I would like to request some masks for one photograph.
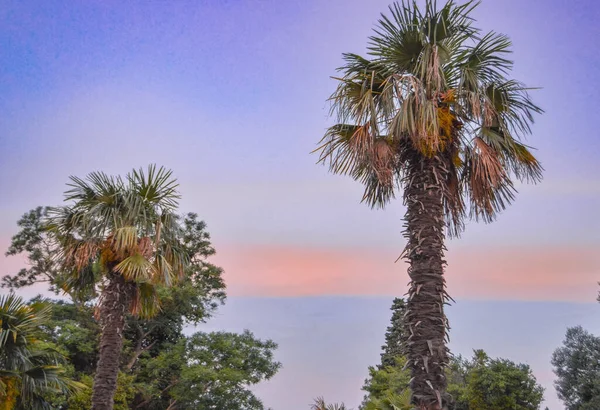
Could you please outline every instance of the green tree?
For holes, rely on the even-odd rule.
[[[384,347],[382,345],[381,363],[379,367],[396,366],[398,358],[404,355],[405,343],[407,339],[404,324],[404,316],[406,312],[406,306],[405,301],[401,298],[395,298],[390,309],[392,310],[392,314],[391,323],[386,330]]]
[[[586,331],[582,327],[578,326],[567,330],[565,339],[562,346],[553,353],[552,362],[557,379],[554,384],[559,397],[564,403],[567,410],[590,410],[600,408],[600,338]]]
[[[448,394],[447,409],[452,410],[535,410],[539,409],[543,398],[543,388],[538,384],[529,367],[524,364],[517,364],[505,359],[490,359],[484,351],[477,350],[471,360],[466,360],[459,356],[452,358],[446,370],[446,375],[448,382]],[[361,407],[364,410],[392,410],[403,409],[412,410],[406,394],[409,390],[409,373],[400,366],[390,366],[380,369],[370,367],[370,377],[363,388],[368,393]],[[403,364],[401,358],[398,364]]]
[[[447,392],[449,397],[448,402],[449,409],[454,410],[470,410],[469,404],[468,383],[470,372],[472,368],[471,362],[459,355],[460,356],[453,356],[446,370],[446,374],[448,383]]]
[[[281,365],[272,357],[277,344],[269,340],[263,341],[246,332],[239,335],[230,333],[198,333],[186,337],[182,323],[183,314],[189,311],[190,297],[177,299],[178,303],[163,303],[174,298],[168,294],[164,296],[161,313],[144,321],[129,315],[125,339],[115,397],[115,409],[135,409],[162,410],[174,405],[178,409],[215,408],[263,410],[263,406],[259,399],[251,392],[250,387],[273,376]],[[71,360],[77,376],[83,384],[91,386],[94,358],[98,355],[97,342],[100,336],[99,326],[92,317],[93,309],[64,302],[43,300],[55,306],[55,315],[45,328],[48,340],[64,346],[66,356]],[[89,409],[91,405],[91,393],[82,392],[58,404],[75,409]],[[179,285],[166,290],[175,294],[178,290]],[[134,347],[145,346],[139,354]],[[132,357],[135,357],[135,365],[131,366]],[[144,335],[138,332],[139,327],[144,330]]]
[[[404,300],[400,298],[395,298],[391,307],[392,313],[391,322],[386,331],[385,338],[385,343],[382,347],[381,362],[375,367],[369,366],[369,375],[362,389],[367,393],[360,408],[366,410],[392,410],[407,408],[406,395],[411,393],[409,387],[410,373],[405,369],[406,359],[404,352],[406,340],[404,318],[406,307]],[[410,396],[408,405],[410,409]]]
[[[58,258],[60,246],[49,233],[46,224],[49,207],[39,207],[30,211],[21,217],[17,223],[20,230],[12,239],[11,244],[5,256],[12,256],[23,253],[27,256],[28,268],[23,268],[15,275],[7,275],[2,278],[2,287],[13,290],[39,283],[47,283],[51,291],[58,294],[61,289],[60,272],[60,265]]]
[[[476,350],[471,361],[459,356],[452,356],[445,374],[448,383],[446,408],[450,410],[521,410],[538,409],[543,395],[543,390],[539,385],[527,365],[517,364],[505,359],[491,359],[481,350]],[[369,376],[362,389],[367,393],[361,406],[361,410],[412,410],[409,385],[410,375],[406,368],[406,358],[401,347],[406,339],[404,332],[404,312],[405,306],[401,298],[393,301],[391,323],[386,332],[386,343],[382,348],[382,363],[375,367],[369,367]],[[390,364],[390,357],[395,361]]]
[[[125,352],[128,368],[133,367],[139,355],[152,348],[159,349],[158,341],[174,343],[181,334],[184,324],[196,324],[206,321],[225,300],[225,284],[222,277],[222,269],[208,262],[208,258],[215,254],[205,222],[198,219],[197,214],[189,213],[182,220],[184,244],[188,254],[192,255],[184,277],[173,287],[158,287],[161,301],[161,311],[150,320],[130,315],[126,318],[128,325],[125,329]],[[28,261],[29,268],[20,270],[17,274],[4,276],[1,286],[16,290],[38,283],[47,283],[50,289],[58,293],[64,285],[65,274],[57,260],[60,256],[59,248],[50,245],[56,241],[48,227],[48,207],[39,207],[26,213],[17,223],[21,229],[12,239],[7,255],[24,255]],[[100,328],[92,316],[90,301],[96,290],[92,287],[83,292],[70,292],[69,296],[76,304],[56,302],[53,311],[55,323],[50,329],[61,329],[60,335],[52,331],[50,337],[60,346],[70,343],[75,343],[69,351],[75,356],[69,358],[79,372],[90,373],[97,360],[97,347]]]
[[[271,341],[261,341],[248,331],[241,334],[224,332],[204,333],[200,332],[179,340],[177,344],[161,352],[156,358],[145,363],[145,370],[150,377],[165,381],[159,386],[161,393],[168,392],[171,406],[177,405],[176,409],[219,409],[242,410],[261,410],[265,407],[249,388],[254,385],[275,375],[280,366],[273,358],[273,352],[277,345]],[[147,401],[138,404],[136,408],[149,408],[155,396],[150,396]]]
[[[152,336],[142,336],[132,331],[125,336],[126,344],[137,346],[142,339],[155,341],[155,345],[137,356],[135,366],[130,367],[130,354],[125,350],[121,356],[121,370],[119,374],[115,396],[115,409],[138,409],[161,410],[171,407],[179,409],[216,408],[262,410],[264,406],[249,388],[257,383],[271,378],[281,366],[272,357],[277,344],[269,340],[265,341],[255,338],[249,331],[239,334],[222,332],[208,333],[197,333],[186,337],[181,328],[177,336],[160,329],[169,327],[167,318],[175,315],[176,305],[171,305],[165,317],[161,318],[162,313],[150,320],[143,328],[154,328]],[[49,330],[50,340],[63,342],[76,370],[81,370],[79,377],[83,384],[91,386],[91,368],[88,360],[81,360],[80,352],[87,351],[90,356],[98,355],[95,342],[99,337],[99,330],[92,320],[91,311],[87,311],[88,317],[76,331],[71,326],[71,320],[62,313],[75,312],[82,308],[63,302],[53,302],[62,308],[61,317],[55,319],[49,323],[54,330]],[[89,409],[91,405],[91,392],[82,392],[59,404],[74,409]],[[177,328],[177,321],[171,321],[172,326]]]
[[[404,369],[406,362],[404,357],[398,356],[394,364],[383,367],[369,367],[369,377],[366,381],[362,389],[368,393],[365,397],[361,406],[361,410],[412,410],[410,399],[410,390],[409,385],[410,379],[410,375],[409,371]]]
[[[61,364],[61,356],[54,346],[41,340],[42,328],[51,316],[50,307],[39,303],[26,305],[21,298],[11,294],[0,297],[0,409],[4,410],[21,409],[28,409],[32,410],[48,408],[54,394],[69,395],[83,386],[70,380]]]
[[[145,352],[152,351],[155,356],[166,343],[174,344],[182,337],[184,325],[196,325],[209,319],[218,307],[224,303],[225,297],[225,284],[222,277],[222,269],[209,262],[208,258],[216,253],[210,241],[210,236],[206,230],[206,222],[198,220],[197,214],[189,213],[183,219],[183,242],[186,253],[191,256],[185,275],[175,286],[158,288],[158,292],[161,302],[161,312],[150,320],[133,316],[128,316],[128,325],[125,331],[126,339],[131,342],[126,345],[127,364],[125,368],[129,371],[134,367],[139,356]]]
[[[414,402],[420,409],[438,409],[442,407],[446,388],[445,368],[448,363],[446,336],[448,326],[443,307],[448,301],[444,276],[444,246],[446,231],[451,235],[461,234],[466,216],[490,221],[514,199],[513,179],[536,182],[541,179],[542,167],[520,139],[529,133],[534,114],[542,111],[530,100],[525,85],[508,77],[513,66],[509,58],[511,43],[507,37],[493,32],[484,33],[473,25],[471,13],[478,3],[470,0],[460,6],[451,0],[438,10],[435,0],[427,0],[422,11],[413,0],[391,5],[389,16],[382,16],[369,44],[367,58],[354,54],[345,54],[338,87],[331,97],[332,111],[338,122],[328,129],[318,148],[321,162],[329,163],[331,172],[348,175],[366,185],[363,200],[372,206],[385,207],[401,188],[406,206],[404,237],[408,240],[402,256],[409,262],[410,286],[406,317],[411,336],[407,342],[407,354],[412,376],[411,388]]]
[[[515,363],[505,359],[490,359],[484,351],[476,350],[473,358],[465,370],[466,376],[466,391],[464,395],[458,397],[456,409],[464,408],[482,410],[538,410],[542,401],[544,390],[537,382],[528,365]],[[468,407],[464,406],[466,400]]]

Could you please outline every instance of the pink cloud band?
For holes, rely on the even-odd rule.
[[[229,292],[233,296],[273,296],[277,297],[331,295],[404,295],[408,280],[405,263],[393,263],[399,253],[391,250],[345,249],[317,249],[286,246],[229,246],[219,246],[220,252],[214,260],[225,268]],[[447,254],[448,265],[446,276],[450,293],[456,298],[538,300],[588,302],[595,300],[598,289],[597,282],[600,278],[600,254],[593,248],[548,247],[544,248],[505,248],[494,250],[464,248],[451,251]]]

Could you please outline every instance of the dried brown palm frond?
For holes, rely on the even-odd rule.
[[[500,155],[492,148],[480,138],[475,138],[473,148],[466,149],[466,164],[463,171],[464,178],[468,180],[468,194],[471,204],[471,215],[476,219],[481,219],[488,222],[492,220],[497,213],[504,209],[514,198],[515,191],[512,183],[502,162]]]
[[[64,263],[69,264],[79,270],[80,270],[94,261],[101,248],[101,243],[96,240],[87,240],[72,238],[68,245],[63,248],[59,256],[63,259]]]

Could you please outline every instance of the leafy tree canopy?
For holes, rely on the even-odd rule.
[[[482,350],[476,350],[472,359],[466,359],[460,356],[453,357],[446,371],[446,377],[448,381],[448,392],[447,405],[449,410],[539,410],[543,397],[543,389],[537,382],[528,365],[517,364],[505,359],[492,359]],[[386,343],[382,348],[381,363],[375,367],[369,367],[369,376],[362,389],[367,393],[361,405],[362,410],[411,410],[409,386],[410,373],[406,368],[406,359],[403,355],[403,345],[405,338],[404,320],[405,304],[401,299],[395,299],[392,306],[392,318],[386,333]]]
[[[555,351],[552,358],[552,364],[557,378],[555,385],[559,397],[563,402],[568,410],[591,410],[600,408],[600,338],[586,331],[582,327],[578,326],[567,330],[565,339],[562,346]]]
[[[180,219],[187,253],[192,255],[185,277],[174,286],[157,288],[161,302],[161,309],[152,319],[128,315],[115,400],[115,409],[138,409],[163,410],[168,408],[187,409],[235,409],[262,410],[264,406],[251,390],[251,386],[273,376],[281,365],[272,357],[277,346],[273,341],[256,338],[250,331],[239,334],[222,332],[210,333],[199,332],[189,336],[184,333],[185,326],[200,324],[208,320],[225,300],[225,287],[221,268],[210,263],[207,259],[215,253],[205,223],[194,214],[188,214]],[[83,292],[67,287],[69,300],[52,300],[37,296],[29,305],[51,307],[45,321],[39,328],[38,337],[49,345],[58,346],[66,361],[65,375],[91,388],[97,360],[100,327],[95,317],[96,289],[92,287]],[[19,221],[20,232],[14,236],[7,255],[23,254],[28,259],[29,267],[2,279],[2,286],[13,290],[39,283],[47,283],[50,290],[58,293],[65,289],[63,281],[65,276],[57,259],[61,250],[51,247],[46,218],[48,208],[39,207],[25,214]],[[83,388],[72,396],[54,395],[48,401],[56,409],[89,409],[91,404],[91,389]]]
[[[482,350],[475,350],[473,358],[469,360],[463,360],[460,356],[454,360],[448,372],[450,381],[448,392],[455,397],[454,410],[538,410],[543,399],[543,389],[537,382],[529,366],[524,364],[517,364],[507,359],[492,359]]]

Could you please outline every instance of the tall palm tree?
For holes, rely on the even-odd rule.
[[[184,244],[183,231],[175,213],[178,203],[177,184],[167,169],[150,166],[146,174],[142,169],[128,174],[125,180],[98,172],[92,173],[85,179],[71,177],[70,189],[65,195],[70,204],[53,210],[49,223],[49,228],[61,243],[61,258],[65,270],[64,285],[67,290],[74,289],[92,291],[99,285],[99,299],[97,313],[102,329],[97,368],[93,387],[92,410],[109,410],[113,408],[113,398],[116,388],[126,313],[148,317],[155,313],[159,305],[157,287],[170,285],[182,276],[189,260]]]
[[[410,285],[407,304],[407,356],[412,375],[413,403],[421,409],[440,409],[443,405],[446,384],[444,369],[448,362],[446,340],[448,325],[443,308],[448,301],[444,276],[445,236],[458,236],[462,230],[465,218],[471,217],[489,222],[515,198],[513,179],[534,182],[541,180],[542,167],[521,139],[530,132],[534,114],[542,111],[530,99],[527,88],[521,83],[508,77],[513,66],[509,58],[511,43],[508,37],[493,32],[485,33],[474,27],[470,14],[478,3],[470,0],[460,6],[451,0],[439,9],[435,1],[427,0],[423,10],[409,0],[391,5],[387,16],[383,14],[370,40],[367,58],[354,54],[345,54],[338,86],[331,98],[333,114],[338,122],[328,129],[318,149],[321,162],[328,163],[332,172],[349,175],[365,185],[363,201],[374,207],[385,207],[400,189],[406,206],[404,237],[408,241],[402,255],[409,263]]]
[[[49,307],[41,304],[27,305],[22,298],[9,294],[0,297],[0,409],[4,410],[21,409],[44,409],[49,408],[48,395],[69,393],[83,386],[78,383],[73,382],[66,377],[63,368],[59,366],[59,355],[38,339],[41,333],[41,328],[50,318],[51,312]]]

